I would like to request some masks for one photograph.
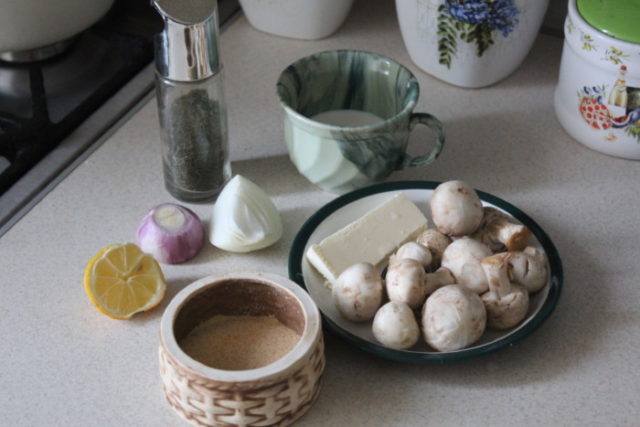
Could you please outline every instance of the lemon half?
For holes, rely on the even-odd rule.
[[[165,296],[167,285],[159,265],[151,255],[143,253],[139,247],[131,243],[109,245],[98,252],[87,264],[84,275],[84,288],[91,302],[103,313],[110,317],[118,319],[128,319],[136,313],[149,310],[158,305]]]

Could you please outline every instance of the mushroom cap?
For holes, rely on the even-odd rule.
[[[480,338],[484,331],[486,323],[486,311],[481,299],[477,294],[461,286],[453,284],[445,286],[435,291],[427,300],[423,308],[422,317],[423,334],[427,344],[440,351],[453,351],[464,348],[472,344]]]
[[[391,301],[382,306],[377,312],[373,320],[372,331],[375,338],[384,346],[396,349],[406,349],[411,347],[416,344],[420,336],[420,330],[414,314],[410,307],[404,303]]]
[[[423,304],[426,297],[426,286],[425,288],[426,273],[422,264],[413,259],[408,258],[404,259],[396,260],[388,268],[386,276],[386,285],[387,295],[390,301],[402,302],[407,304],[412,308],[418,308]]]
[[[492,255],[491,250],[484,244],[468,237],[463,237],[456,240],[449,245],[443,254],[441,265],[449,269],[455,278],[457,284],[462,285],[475,292],[480,294],[488,291],[488,284],[487,279],[481,264],[482,259]]]
[[[432,261],[431,266],[433,270],[440,266],[442,255],[447,246],[452,242],[451,238],[441,233],[435,229],[428,229],[422,233],[416,238],[416,242],[429,249],[432,255]]]
[[[527,290],[522,286],[512,283],[510,292],[501,298],[496,292],[488,292],[482,295],[482,300],[486,308],[487,314],[487,325],[492,328],[501,330],[508,329],[517,325],[524,319],[528,311],[529,305],[529,296]]]
[[[394,262],[401,259],[412,259],[418,261],[424,268],[428,268],[430,266],[432,259],[432,255],[429,249],[422,245],[416,242],[411,241],[406,243],[399,247],[394,256],[393,255],[389,262]]]
[[[376,268],[371,263],[359,263],[351,266],[342,272],[332,288],[332,294],[333,300],[337,308],[341,315],[349,320],[358,322],[371,320],[382,303],[384,290],[382,279]]]
[[[438,230],[442,233],[451,236],[459,236],[471,234],[479,227],[483,217],[483,210],[481,200],[473,188],[463,181],[454,180],[445,182],[437,186],[431,197],[430,204],[432,219]]]
[[[527,247],[523,252],[513,252],[510,261],[511,268],[510,273],[512,281],[525,287],[529,293],[534,293],[542,289],[548,281],[548,273],[546,256],[536,248],[532,247]]]

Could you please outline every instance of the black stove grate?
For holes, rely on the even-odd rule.
[[[0,166],[0,195],[4,193],[19,179],[153,59],[152,35],[161,30],[162,24],[150,7],[133,6],[134,10],[123,1],[116,4],[108,16],[99,23],[79,36],[68,51],[59,56],[46,61],[32,64],[13,64],[0,62],[0,83],[5,82],[5,87],[0,87],[0,159],[5,165],[3,170]]]

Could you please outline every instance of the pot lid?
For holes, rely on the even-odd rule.
[[[592,26],[596,29],[612,37],[625,41],[635,43],[640,43],[640,0],[577,0],[577,5],[580,15]]]

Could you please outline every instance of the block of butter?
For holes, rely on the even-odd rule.
[[[319,244],[312,245],[306,252],[307,259],[328,281],[327,285],[331,287],[341,273],[350,266],[359,262],[368,262],[379,268],[383,267],[389,257],[399,246],[408,241],[414,239],[427,228],[427,219],[415,204],[403,193],[398,193],[362,217],[322,240]]]

